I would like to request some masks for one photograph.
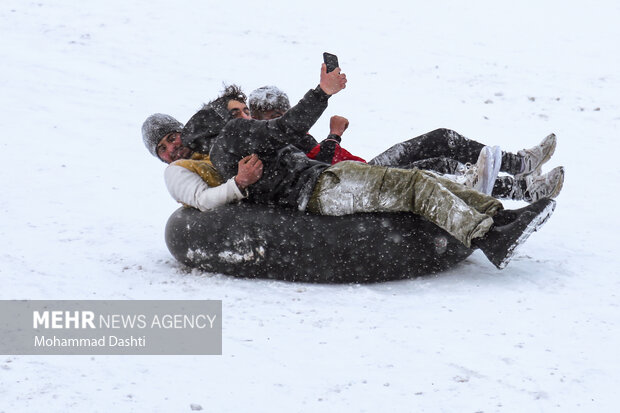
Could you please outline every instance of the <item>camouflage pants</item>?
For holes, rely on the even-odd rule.
[[[401,169],[370,165],[358,162],[346,161],[334,165],[325,170],[320,176],[307,207],[308,211],[324,215],[344,215],[365,212],[411,212],[422,216],[448,232],[466,246],[470,248],[472,239],[484,235],[493,223],[492,216],[503,207],[501,203],[493,198],[436,175],[430,172],[417,169]]]

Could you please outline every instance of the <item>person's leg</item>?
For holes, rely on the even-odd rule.
[[[416,161],[400,167],[404,169],[411,169],[415,168],[433,172],[442,175],[446,178],[470,188],[474,188],[476,179],[469,179],[471,175],[478,176],[478,170],[473,171],[473,174],[469,174],[473,168],[469,164],[465,164],[453,159],[442,157],[436,157]],[[497,177],[492,190],[492,197],[502,199],[516,199],[511,197],[513,186],[514,178],[510,176]]]
[[[515,180],[512,176],[501,176],[496,179],[493,189],[492,194],[493,198],[504,199],[512,199],[511,195],[513,191],[513,187]]]
[[[306,210],[325,215],[344,215],[362,212],[412,212],[424,217],[449,233],[469,248],[472,239],[484,235],[493,224],[492,215],[502,208],[501,203],[493,198],[437,176],[429,172],[416,169],[402,169],[373,166],[357,162],[342,162],[328,168],[320,176]]]
[[[497,147],[485,147],[481,150],[476,164],[464,164],[453,159],[441,157],[426,159],[414,162],[404,167],[405,169],[417,168],[423,170],[427,170],[441,175],[446,178],[488,195],[492,193],[493,188],[502,160],[501,149]]]
[[[495,213],[503,208],[501,202],[491,196],[467,187],[459,183],[445,177],[438,176],[429,171],[420,171],[420,173],[426,177],[425,186],[431,189],[437,183],[462,200],[470,207],[483,214],[491,216],[495,215]]]
[[[464,168],[464,164],[456,160],[444,157],[434,157],[436,158],[431,158],[419,160],[406,165],[398,166],[405,169],[411,169],[415,168],[423,170],[427,170],[442,174],[455,175],[461,173]]]
[[[557,167],[543,175],[530,174],[515,178],[511,176],[502,176],[498,177],[496,173],[497,168],[495,164],[490,176],[495,183],[488,188],[492,189],[491,195],[498,199],[523,200],[531,203],[543,198],[554,198],[558,195],[562,188],[564,177],[564,171],[563,167]],[[486,181],[484,177],[487,167],[481,160],[483,151],[475,165],[461,163],[454,159],[439,157],[418,160],[401,168],[408,169],[415,168],[441,174],[446,178],[469,187],[488,194],[487,189],[483,189],[476,184]],[[499,148],[495,146],[494,161],[502,162]]]
[[[510,176],[502,176],[497,179],[493,188],[492,196],[499,199],[524,200],[531,203],[543,198],[554,198],[558,196],[563,186],[564,178],[564,167],[556,167],[547,173],[542,175],[532,174],[514,178]]]
[[[398,143],[369,161],[370,165],[376,165],[398,167],[404,167],[414,162],[429,158],[444,157],[453,159],[463,163],[475,163],[482,149],[485,145],[465,137],[452,130],[441,128],[404,142]],[[523,166],[522,156],[507,152],[502,152],[502,163],[500,171],[514,175],[522,172]]]
[[[386,166],[401,167],[424,159],[440,157],[445,157],[453,159],[463,163],[474,163],[482,149],[485,145],[475,141],[470,140],[451,130],[442,128],[397,144],[393,146],[368,162],[369,164]]]

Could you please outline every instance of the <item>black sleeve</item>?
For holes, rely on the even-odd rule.
[[[327,138],[320,143],[320,150],[316,157],[315,156],[315,160],[330,164],[331,164],[334,156],[336,147],[341,141],[341,137],[334,134],[330,134]]]
[[[195,152],[209,154],[210,148],[213,140],[220,132],[226,124],[227,120],[223,118],[212,108],[203,108],[191,117],[181,132],[181,140],[183,144],[191,149]]]
[[[290,137],[295,137],[294,141],[289,141],[285,143],[297,146],[297,141],[303,139],[310,129],[319,118],[327,107],[329,96],[318,86],[307,92],[301,100],[281,117],[276,119],[267,121],[267,129],[272,130],[276,129],[281,132]]]
[[[240,119],[235,119],[227,123],[222,131],[215,140],[210,153],[212,161],[225,180],[236,173],[238,160],[252,153],[256,153],[267,167],[271,159],[275,159],[279,150],[289,145],[297,146],[306,139],[307,132],[315,123],[327,107],[328,95],[318,87],[307,92],[297,105],[292,108],[280,118],[267,121]]]
[[[319,144],[313,136],[309,134],[305,134],[305,136],[299,139],[297,144],[295,146],[301,150],[305,153],[306,153],[310,152],[313,148]]]

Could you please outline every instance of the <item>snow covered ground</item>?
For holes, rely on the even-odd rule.
[[[181,412],[201,407],[208,412],[281,411],[610,412],[618,410],[620,378],[620,260],[617,253],[620,114],[619,3],[613,0],[573,1],[384,1],[374,4],[317,1],[301,3],[279,0],[264,2],[73,0],[3,0],[0,6],[0,147],[4,156],[0,184],[0,299],[223,299],[224,331],[223,356],[0,356],[0,412],[134,411]],[[513,151],[536,144],[551,131],[556,133],[560,143],[546,170],[564,164],[568,176],[554,216],[541,232],[534,234],[505,271],[498,271],[478,252],[452,271],[418,279],[374,285],[313,285],[239,279],[182,268],[170,257],[163,240],[164,222],[177,205],[169,198],[162,179],[163,165],[148,154],[141,141],[140,124],[152,112],[167,112],[184,121],[222,89],[222,82],[238,82],[246,91],[276,83],[295,101],[317,84],[322,51],[337,53],[349,80],[347,89],[332,99],[327,112],[311,133],[325,136],[330,115],[342,114],[352,121],[343,146],[368,159],[390,145],[439,127],[448,127],[470,137]]]

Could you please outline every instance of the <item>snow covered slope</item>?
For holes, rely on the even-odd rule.
[[[70,357],[0,356],[0,412],[53,411],[120,411],[181,412],[193,409],[222,412],[261,411],[421,411],[430,412],[617,411],[620,367],[616,351],[620,343],[620,260],[617,253],[620,111],[619,2],[599,0],[578,4],[559,0],[510,2],[485,1],[385,1],[372,5],[326,1],[296,2],[133,1],[5,0],[0,5],[0,146],[4,159],[0,183],[0,299],[223,299],[224,312],[223,356],[185,357],[74,356]],[[177,206],[168,196],[162,177],[164,165],[147,154],[140,137],[141,122],[152,112],[167,112],[184,121],[221,90],[223,82],[240,84],[246,91],[274,83],[296,100],[318,83],[322,51],[336,52],[349,80],[347,89],[330,100],[330,107],[311,133],[326,136],[329,116],[339,113],[352,121],[343,142],[351,152],[369,158],[395,143],[439,127],[449,127],[469,137],[513,151],[534,145],[550,132],[558,134],[559,146],[547,169],[564,164],[568,176],[554,216],[541,232],[534,234],[505,271],[498,271],[478,252],[453,271],[419,279],[375,285],[324,286],[248,280],[187,270],[171,259],[163,240],[164,221]]]

